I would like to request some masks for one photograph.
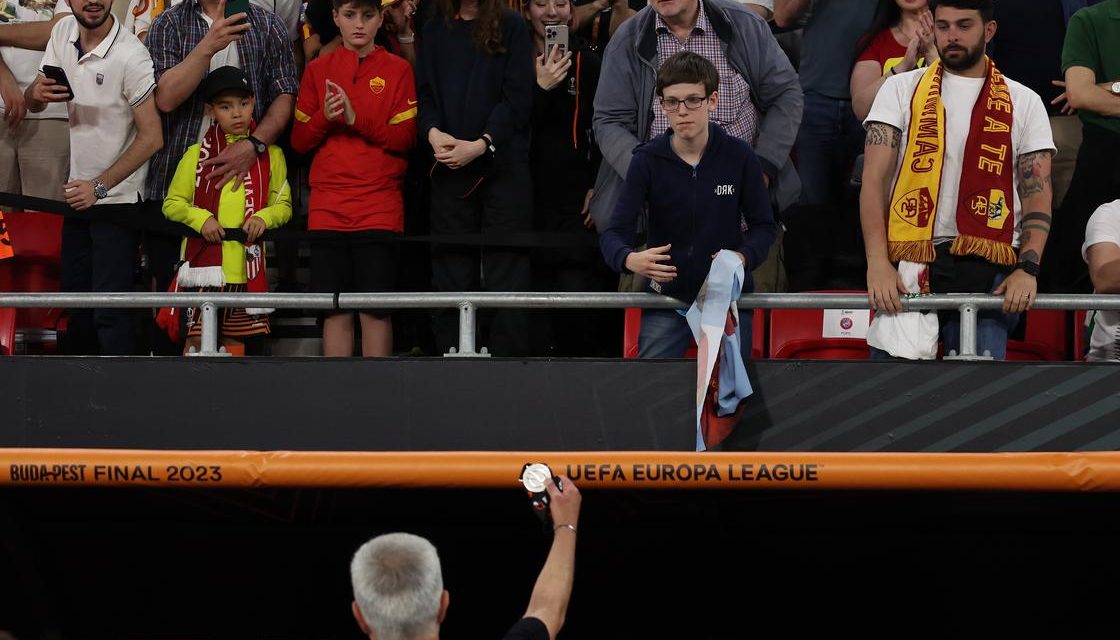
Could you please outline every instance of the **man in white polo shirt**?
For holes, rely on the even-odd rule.
[[[25,91],[29,110],[37,113],[53,102],[66,102],[70,121],[70,181],[63,185],[66,202],[82,214],[66,218],[63,228],[61,288],[65,291],[127,292],[133,288],[133,272],[138,233],[113,221],[128,218],[142,198],[149,159],[163,144],[159,115],[152,97],[155,89],[153,66],[148,50],[110,14],[111,0],[74,0],[74,15],[60,20],[54,28],[41,65],[62,68],[70,88],[44,76],[45,72]],[[134,320],[127,310],[99,309],[95,310],[72,310],[64,348],[67,352],[125,356],[135,352]]]

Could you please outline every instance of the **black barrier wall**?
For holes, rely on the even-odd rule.
[[[25,447],[351,451],[622,451],[627,450],[688,451],[694,446],[694,362],[683,361],[446,359],[344,360],[304,359],[68,358],[0,358],[0,382],[8,400],[1,418],[0,447]],[[1120,368],[1109,365],[1020,363],[759,361],[749,366],[755,393],[726,449],[772,451],[875,451],[960,452],[1116,450],[1120,444]]]

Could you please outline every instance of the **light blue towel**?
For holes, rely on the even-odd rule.
[[[732,251],[721,250],[714,259],[707,278],[686,317],[697,345],[702,345],[701,336],[708,335],[708,353],[697,353],[697,408],[696,451],[704,451],[707,447],[703,440],[700,424],[704,399],[712,375],[719,375],[719,393],[717,414],[723,416],[732,414],[737,410],[741,401],[753,393],[742,356],[739,331],[725,335],[728,311],[732,312],[738,329],[739,316],[736,304],[741,294],[744,278],[744,267],[738,255]],[[718,361],[718,374],[715,370],[715,353],[721,344],[722,348]]]

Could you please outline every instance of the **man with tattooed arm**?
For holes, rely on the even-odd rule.
[[[1047,113],[1038,94],[1002,75],[984,51],[998,28],[993,18],[993,0],[943,0],[933,3],[936,45],[942,60],[926,68],[898,74],[885,82],[868,116],[861,207],[861,219],[868,263],[867,285],[870,304],[881,314],[901,313],[900,295],[911,293],[988,293],[1003,297],[1002,310],[980,311],[976,352],[1004,359],[1008,334],[1035,299],[1041,258],[1052,223],[1051,158],[1055,149]],[[945,352],[959,351],[959,320],[957,312],[941,313],[939,325]],[[873,347],[872,357],[896,355]]]

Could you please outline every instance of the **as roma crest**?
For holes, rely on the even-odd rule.
[[[385,89],[386,85],[386,81],[378,75],[370,80],[369,84],[371,91],[375,94],[381,94]]]
[[[928,188],[922,187],[904,194],[893,203],[893,213],[905,222],[916,227],[923,228],[927,226],[934,210],[934,204]]]

